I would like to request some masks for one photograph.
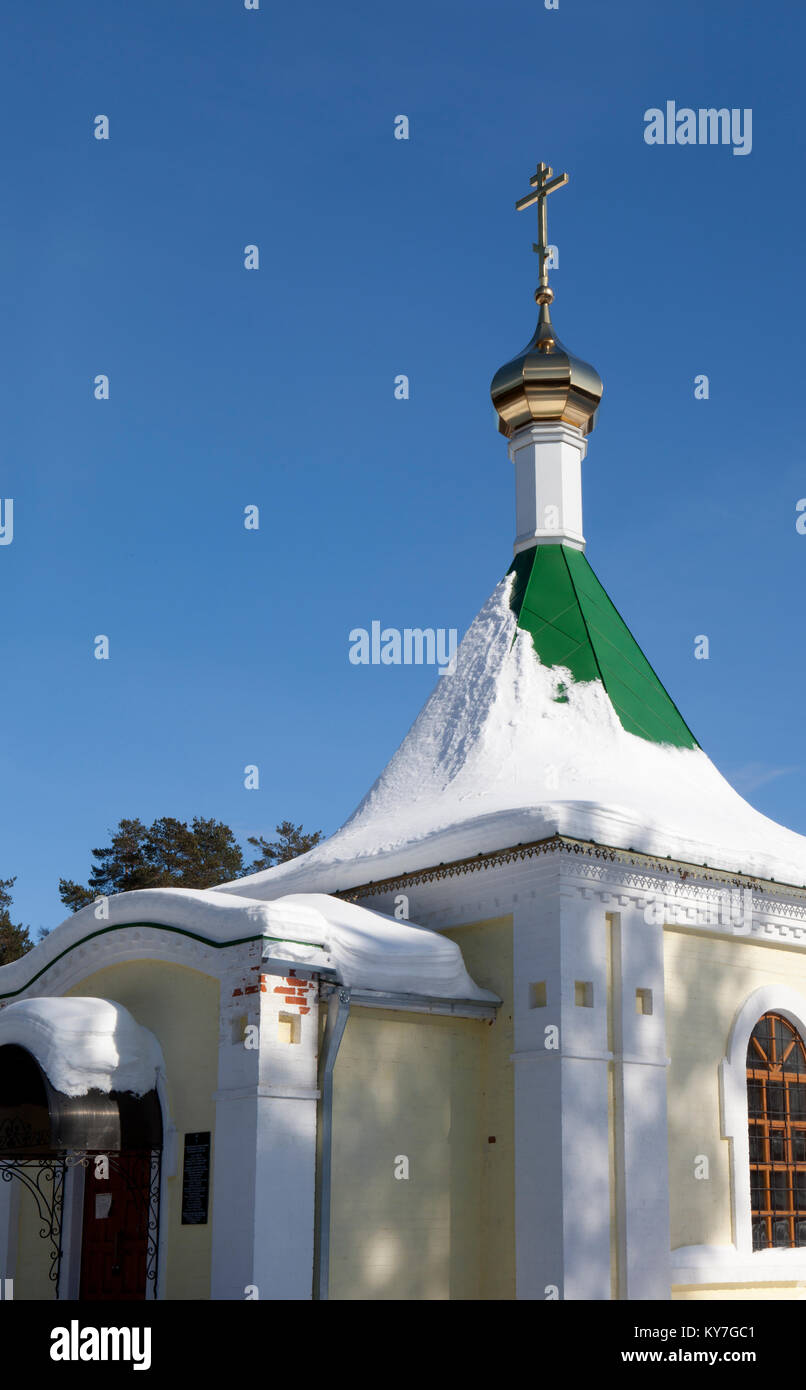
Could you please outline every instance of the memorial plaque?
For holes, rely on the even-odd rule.
[[[184,1147],[182,1191],[182,1224],[206,1224],[208,1219],[208,1208],[211,1132],[195,1132],[185,1134]]]

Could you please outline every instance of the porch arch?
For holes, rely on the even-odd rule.
[[[58,1299],[69,1282],[68,1296],[77,1296],[78,1260],[83,1281],[94,1229],[106,1236],[125,1213],[127,1228],[121,1237],[119,1225],[105,1265],[93,1264],[96,1288],[113,1287],[125,1264],[125,1275],[143,1288],[137,1293],[88,1292],[85,1297],[155,1297],[158,1268],[160,1179],[163,1138],[162,1106],[157,1092],[162,1051],[151,1033],[140,1026],[122,1006],[106,999],[42,998],[14,1002],[0,1011],[0,1182],[17,1185],[23,1200],[35,1203],[39,1237],[45,1240],[49,1261],[48,1278]],[[103,1227],[91,1218],[110,1215],[113,1191],[117,1194],[114,1221]],[[70,1228],[71,1269],[64,1270],[65,1226]]]

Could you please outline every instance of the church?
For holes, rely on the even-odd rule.
[[[722,779],[587,562],[581,470],[604,387],[597,372],[562,344],[552,322],[546,200],[568,180],[541,163],[518,207],[538,210],[538,324],[528,345],[494,375],[491,396],[515,475],[515,553],[398,750],[342,829],[297,859],[210,890],[151,889],[99,900],[70,917],[26,955],[0,969],[0,1273],[19,1300],[617,1300],[800,1299],[806,1291],[806,839],[759,814]]]

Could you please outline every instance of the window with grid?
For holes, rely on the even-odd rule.
[[[806,1048],[798,1032],[782,1016],[767,1013],[756,1026],[748,1044],[747,1069],[751,1202],[754,1250],[806,1246]]]

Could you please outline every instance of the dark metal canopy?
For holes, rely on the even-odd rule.
[[[0,1045],[0,1156],[36,1156],[68,1149],[103,1152],[155,1149],[162,1147],[162,1116],[156,1089],[139,1096],[124,1092],[91,1090],[83,1096],[71,1097],[56,1090],[32,1054],[17,1044]]]

